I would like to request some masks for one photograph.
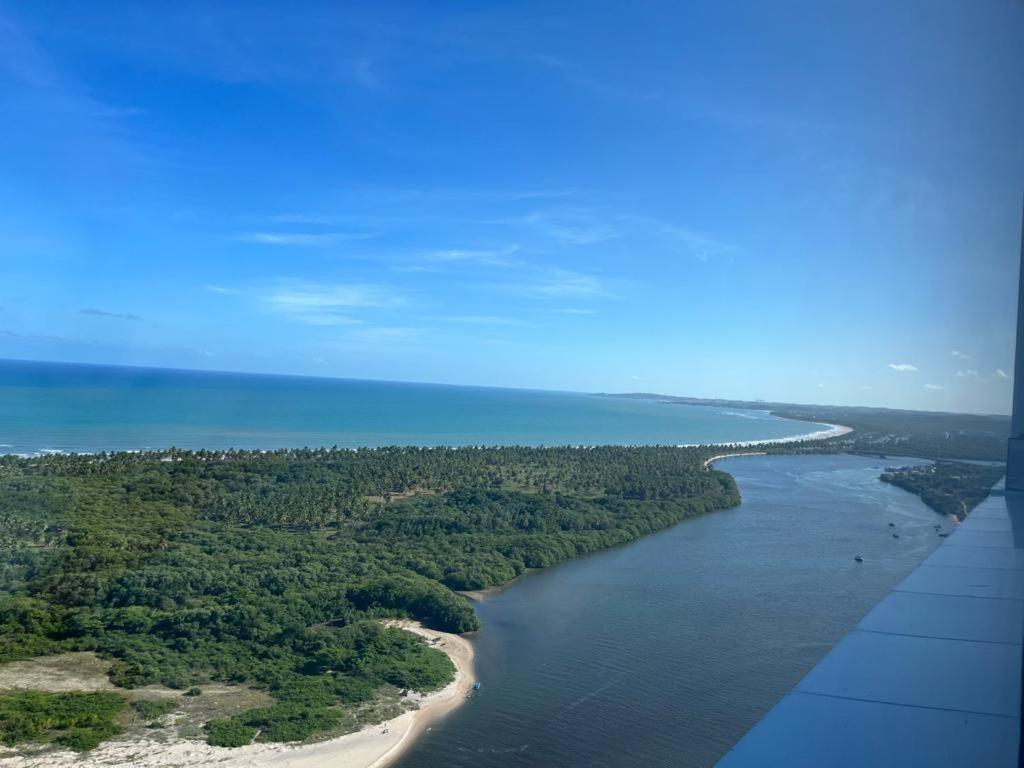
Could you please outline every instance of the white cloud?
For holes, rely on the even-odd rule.
[[[956,358],[965,360],[970,359],[970,356],[957,350],[952,350],[951,352],[952,356]]]
[[[216,293],[227,295],[239,293],[237,290],[221,286],[215,285],[207,284],[202,287],[206,290]]]
[[[1004,370],[1000,369],[996,369],[994,373],[994,377],[998,379],[1005,379],[1009,378],[1008,374]]]
[[[270,245],[313,247],[327,247],[346,242],[370,239],[375,235],[366,233],[306,233],[284,232],[252,232],[235,235],[234,239],[241,242]]]
[[[924,385],[924,389],[929,390],[936,391],[946,389],[943,386],[929,383]]]
[[[282,280],[274,287],[257,291],[256,298],[272,310],[309,325],[324,326],[351,325],[360,324],[361,320],[350,316],[351,311],[369,308],[391,308],[403,305],[406,299],[388,286],[361,284],[321,284],[295,280]]]
[[[920,370],[915,366],[908,363],[889,363],[888,366],[892,370],[900,372],[917,372]]]
[[[959,370],[954,374],[958,377],[977,377],[979,374],[977,370],[971,369],[967,369],[963,370]]]

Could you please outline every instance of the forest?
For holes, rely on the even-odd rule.
[[[110,661],[109,679],[123,690],[156,684],[197,694],[211,681],[244,685],[266,692],[270,703],[206,723],[209,743],[233,746],[259,741],[300,741],[352,725],[352,709],[375,698],[382,689],[427,691],[444,686],[454,675],[449,657],[408,633],[386,626],[382,619],[411,617],[434,629],[465,633],[480,626],[470,603],[454,591],[501,585],[525,571],[630,540],[688,518],[739,504],[739,493],[730,475],[702,467],[712,449],[659,447],[513,448],[395,448],[359,450],[201,451],[0,457],[0,663],[71,651],[88,651]],[[85,750],[118,731],[113,718],[124,704],[104,695],[94,718],[80,716],[85,700],[40,696],[33,700],[34,721],[0,724],[0,741],[10,744],[42,739]],[[17,702],[1,700],[0,717],[17,709]]]
[[[981,465],[958,462],[937,462],[931,465],[888,469],[880,479],[919,496],[929,507],[942,514],[954,516],[962,522],[969,512],[989,495],[990,490],[1001,479],[1005,472],[1004,465]]]

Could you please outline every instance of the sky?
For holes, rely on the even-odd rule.
[[[0,357],[606,392],[641,391],[680,395],[999,413],[1009,412],[1024,177],[1024,6],[1019,0],[860,0],[856,2],[431,2],[416,3],[0,2]]]

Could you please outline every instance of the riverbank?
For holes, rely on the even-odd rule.
[[[542,569],[475,605],[484,629],[474,641],[485,694],[435,729],[401,760],[401,768],[509,768],[513,766],[591,766],[595,768],[710,767],[869,610],[941,542],[932,525],[942,521],[913,496],[878,481],[878,458],[816,453],[738,458],[716,466],[734,476],[744,498],[741,506],[702,515],[631,542]],[[861,553],[869,567],[852,560]]]
[[[31,756],[5,758],[2,765],[14,768],[95,768],[129,764],[135,768],[183,768],[187,766],[218,766],[222,768],[384,768],[391,765],[413,745],[417,736],[430,728],[432,724],[466,702],[475,680],[473,647],[469,640],[459,635],[427,629],[413,621],[396,621],[391,624],[426,638],[431,646],[445,652],[456,667],[455,680],[442,690],[424,695],[410,694],[409,700],[417,702],[418,708],[392,719],[337,738],[306,745],[258,744],[232,749],[212,746],[196,741],[160,741],[154,738],[117,739],[106,742],[85,755],[66,751],[53,752]]]

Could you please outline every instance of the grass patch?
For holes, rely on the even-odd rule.
[[[141,699],[133,702],[132,706],[142,720],[149,721],[154,721],[165,715],[169,714],[178,708],[177,702],[170,699]]]

